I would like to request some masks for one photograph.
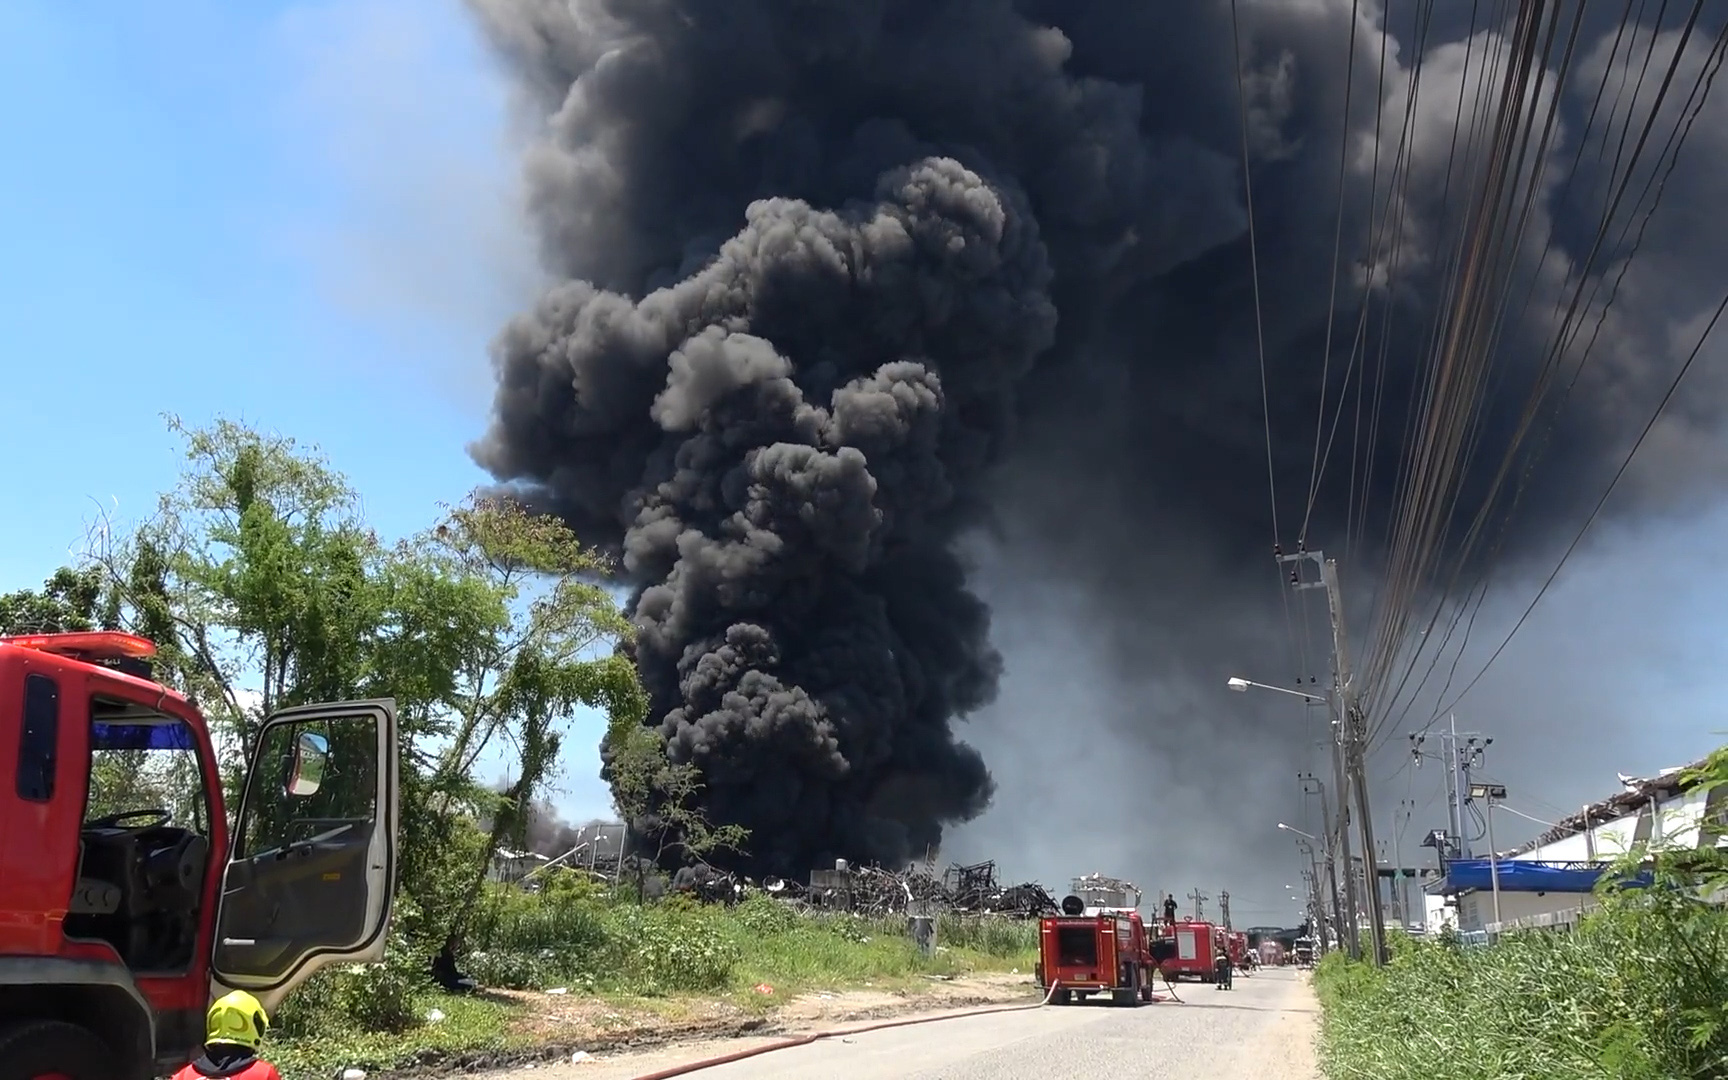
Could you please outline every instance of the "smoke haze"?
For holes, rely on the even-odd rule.
[[[1010,0],[472,0],[471,7],[516,82],[532,139],[524,160],[531,216],[554,287],[499,335],[494,423],[474,455],[496,478],[619,551],[637,592],[638,658],[669,753],[703,768],[709,813],[752,829],[748,870],[797,876],[837,855],[899,863],[980,814],[1004,783],[1002,805],[961,840],[1026,843],[1040,873],[1215,874],[1283,847],[1270,832],[1321,729],[1284,703],[1218,693],[1233,673],[1280,683],[1327,675],[1323,622],[1298,603],[1286,622],[1269,548],[1298,538],[1343,557],[1355,631],[1364,634],[1414,398],[1459,222],[1474,97],[1505,61],[1504,37],[1441,5],[1395,4],[1387,27],[1373,4],[1240,5],[1269,414],[1263,412],[1229,5]],[[1721,205],[1728,174],[1728,112],[1714,99],[1702,111],[1630,270],[1600,257],[1584,279],[1617,291],[1558,418],[1518,468],[1517,512],[1492,544],[1506,581],[1552,565],[1629,449],[1721,295],[1724,219],[1686,210]],[[1622,36],[1612,12],[1583,26],[1526,242],[1452,544],[1482,504],[1593,243],[1621,130],[1579,141],[1600,83],[1622,122],[1648,109],[1680,26]],[[1721,367],[1703,361],[1609,507],[1622,516],[1684,510],[1723,479]],[[1071,802],[1079,811],[1146,810],[1145,832],[1083,849],[1122,865],[1065,865],[1047,822]],[[1667,133],[1721,23],[1693,30],[1655,141]],[[1206,835],[1174,833],[1181,806],[1211,798]],[[1277,534],[1266,476],[1269,428],[1276,485]],[[1242,836],[1227,856],[1205,837]]]

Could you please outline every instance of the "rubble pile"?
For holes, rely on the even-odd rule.
[[[744,897],[746,889],[745,881],[732,873],[718,870],[702,861],[681,868],[672,876],[671,889],[674,893],[686,893],[704,902],[730,905],[736,903]]]
[[[808,883],[769,877],[760,883],[697,861],[680,868],[668,879],[652,861],[619,853],[618,846],[584,843],[556,858],[501,851],[495,878],[535,892],[561,870],[612,882],[635,880],[641,871],[651,894],[683,893],[708,903],[735,904],[756,891],[801,909],[850,913],[867,916],[961,914],[1033,919],[1058,912],[1058,904],[1037,881],[1005,886],[997,881],[995,861],[950,866],[938,876],[933,863],[911,865],[899,873],[875,866],[854,866],[838,859],[833,869],[811,871]]]
[[[1057,905],[1044,888],[1034,881],[1005,887],[996,881],[994,862],[951,866],[939,878],[915,864],[899,874],[877,867],[851,867],[842,862],[833,869],[813,871],[805,899],[812,907],[868,915],[958,913],[1030,919],[1057,912]]]

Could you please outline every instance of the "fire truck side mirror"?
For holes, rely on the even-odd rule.
[[[294,746],[294,756],[285,792],[290,796],[303,797],[315,794],[321,786],[328,757],[328,741],[322,734],[304,731],[299,733]]]

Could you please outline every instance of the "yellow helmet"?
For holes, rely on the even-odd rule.
[[[225,995],[212,1004],[208,1011],[205,1043],[235,1045],[254,1050],[258,1049],[269,1024],[265,1011],[259,1002],[248,992],[236,990]]]

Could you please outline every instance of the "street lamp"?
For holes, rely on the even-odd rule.
[[[1338,714],[1332,718],[1333,737],[1330,741],[1335,777],[1335,791],[1339,800],[1336,824],[1329,817],[1325,824],[1328,835],[1326,842],[1310,836],[1311,840],[1324,845],[1329,870],[1333,875],[1334,896],[1338,895],[1333,842],[1339,850],[1335,859],[1344,863],[1343,902],[1344,911],[1336,912],[1347,933],[1351,955],[1356,957],[1360,952],[1356,881],[1350,874],[1352,865],[1348,832],[1346,827],[1351,786],[1345,763],[1346,712],[1340,699]],[[1225,685],[1232,691],[1243,692],[1252,687],[1302,698],[1307,705],[1326,704],[1326,698],[1314,693],[1288,689],[1237,677],[1229,677]],[[1374,930],[1377,950],[1383,930],[1376,921]],[[1371,910],[1378,911],[1378,893],[1374,892],[1370,899]],[[1362,817],[1361,824],[1366,837],[1369,829],[1368,818]],[[1324,791],[1322,787],[1322,813],[1326,814]],[[1365,795],[1358,790],[1359,804],[1365,802]]]
[[[1245,692],[1251,687],[1300,697],[1308,704],[1324,704],[1323,698],[1314,694],[1299,691],[1253,681],[1238,677],[1230,677],[1227,681],[1226,685],[1228,689],[1238,692]]]
[[[1277,828],[1290,832],[1316,843],[1320,842],[1317,837],[1303,831],[1295,828],[1283,822],[1278,822]]]
[[[1487,802],[1486,821],[1487,836],[1490,847],[1489,857],[1495,921],[1498,925],[1501,921],[1500,892],[1497,862],[1497,855],[1492,822],[1492,810],[1496,800],[1504,800],[1508,790],[1502,785],[1494,784],[1472,783],[1469,790],[1471,800],[1482,799]]]

